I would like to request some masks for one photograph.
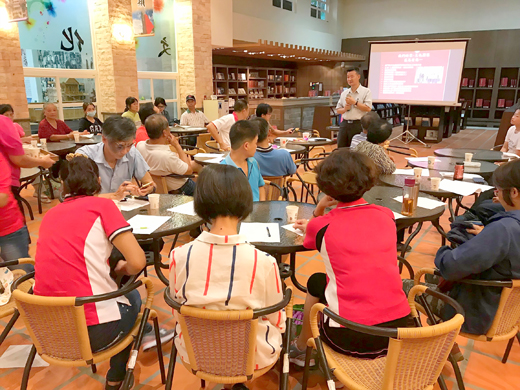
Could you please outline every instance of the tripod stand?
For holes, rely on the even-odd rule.
[[[410,122],[405,119],[405,126],[403,127],[404,131],[402,133],[395,137],[390,139],[390,142],[394,140],[397,140],[407,145],[415,140],[422,144],[423,146],[427,148],[431,148],[431,145],[429,145],[417,138],[414,134],[409,131],[409,123]],[[412,118],[410,116],[411,109],[411,105],[408,105],[408,118]],[[403,139],[404,136],[404,141]]]

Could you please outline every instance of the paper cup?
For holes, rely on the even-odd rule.
[[[465,153],[465,162],[470,162],[472,161],[473,153]]]
[[[420,181],[422,174],[422,168],[414,168],[414,176],[416,181]]]
[[[303,139],[304,141],[308,141],[310,137],[310,133],[308,132],[303,132]]]
[[[80,138],[80,135],[78,131],[74,131],[73,133],[74,137],[74,140],[76,143],[79,142]]]
[[[40,150],[36,147],[34,147],[30,146],[32,147],[25,149],[27,150],[27,154],[31,157],[35,158],[39,158],[40,152]]]
[[[41,142],[42,147],[46,147],[47,145],[47,139],[43,138],[44,139],[40,139],[40,144]]]
[[[31,142],[31,146],[34,148],[38,147],[37,146],[38,141],[34,139],[32,139]]]
[[[152,209],[158,209],[159,207],[160,194],[149,194],[148,197],[149,202]]]
[[[434,191],[438,191],[440,186],[441,178],[439,177],[432,177],[431,180],[431,190]]]
[[[287,138],[280,138],[280,147],[282,148],[286,148],[288,142]]]
[[[435,156],[429,156],[428,159],[428,169],[434,169],[435,161]]]
[[[297,206],[291,206],[291,205],[286,207],[287,217],[287,222],[292,223],[296,222],[298,215],[299,207]]]

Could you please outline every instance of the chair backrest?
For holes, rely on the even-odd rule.
[[[205,133],[197,136],[197,141],[196,146],[199,148],[205,148],[206,146],[206,142],[211,140],[211,134],[209,133]]]
[[[268,176],[264,176],[263,178],[266,184],[264,188],[266,192],[266,200],[281,200],[282,194],[276,186],[280,187],[282,189],[286,187],[286,182],[287,176],[273,176],[275,177]],[[271,186],[270,183],[275,184]]]
[[[220,149],[218,142],[213,140],[210,140],[205,142],[205,145],[209,150],[220,151],[222,152],[224,150]]]
[[[251,379],[254,372],[256,341],[258,320],[253,318],[253,310],[229,311],[223,311],[207,310],[183,306],[177,316],[181,328],[192,371],[199,372],[198,376],[218,382],[217,378],[221,379],[231,377],[235,380],[241,380],[245,381]]]
[[[490,339],[502,336],[509,339],[518,333],[520,324],[520,280],[512,280],[512,287],[508,288],[508,287],[502,289],[501,298],[497,312],[491,326],[486,335]]]
[[[82,361],[87,363],[93,359],[83,305],[75,306],[76,297],[47,297],[32,295],[24,292],[19,289],[14,289],[13,294],[17,307],[38,352],[45,361],[61,365],[68,361]]]
[[[153,181],[155,182],[156,186],[156,193],[161,194],[168,194],[168,189],[166,179],[164,176],[150,175]]]

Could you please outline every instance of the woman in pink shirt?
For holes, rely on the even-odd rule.
[[[68,125],[63,121],[58,119],[58,114],[56,106],[52,103],[46,103],[43,107],[43,111],[44,119],[40,122],[39,126],[38,133],[39,138],[47,139],[49,141],[54,141],[69,140],[74,138],[72,131]],[[81,134],[90,134],[86,130]]]
[[[7,117],[12,121],[14,126],[23,142],[28,143],[30,143],[31,139],[31,137],[25,137],[25,132],[21,125],[17,124],[19,123],[14,122],[14,111],[13,107],[9,104],[1,104],[0,107],[0,115],[3,115]]]

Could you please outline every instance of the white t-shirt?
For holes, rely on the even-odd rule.
[[[512,153],[516,153],[516,151],[520,149],[520,144],[519,146],[520,138],[520,129],[516,130],[516,126],[511,126],[508,131],[505,140],[504,144],[508,144],[508,152]]]
[[[231,127],[237,120],[235,113],[225,115],[218,119],[211,122],[214,124],[223,140],[227,145],[231,146],[231,143],[229,135]]]
[[[149,144],[147,140],[138,143],[136,147],[139,152],[150,167],[150,174],[158,176],[164,176],[172,174],[184,175],[188,169],[188,164],[181,160],[178,155],[171,150],[169,145],[161,145]],[[176,190],[183,186],[187,180],[186,178],[179,178],[167,177],[166,182],[169,190]]]
[[[191,112],[188,110],[181,115],[180,124],[182,126],[205,127],[207,123],[211,122],[207,119],[207,118],[203,112],[196,110],[195,112]]]
[[[343,108],[347,106],[346,99],[349,95],[360,103],[364,104],[372,108],[372,98],[370,89],[367,88],[361,85],[360,84],[354,93],[351,88],[346,90],[341,93],[340,98],[337,104],[336,108]],[[356,105],[352,105],[350,110],[345,112],[342,116],[343,120],[360,120],[367,112],[360,110]]]

